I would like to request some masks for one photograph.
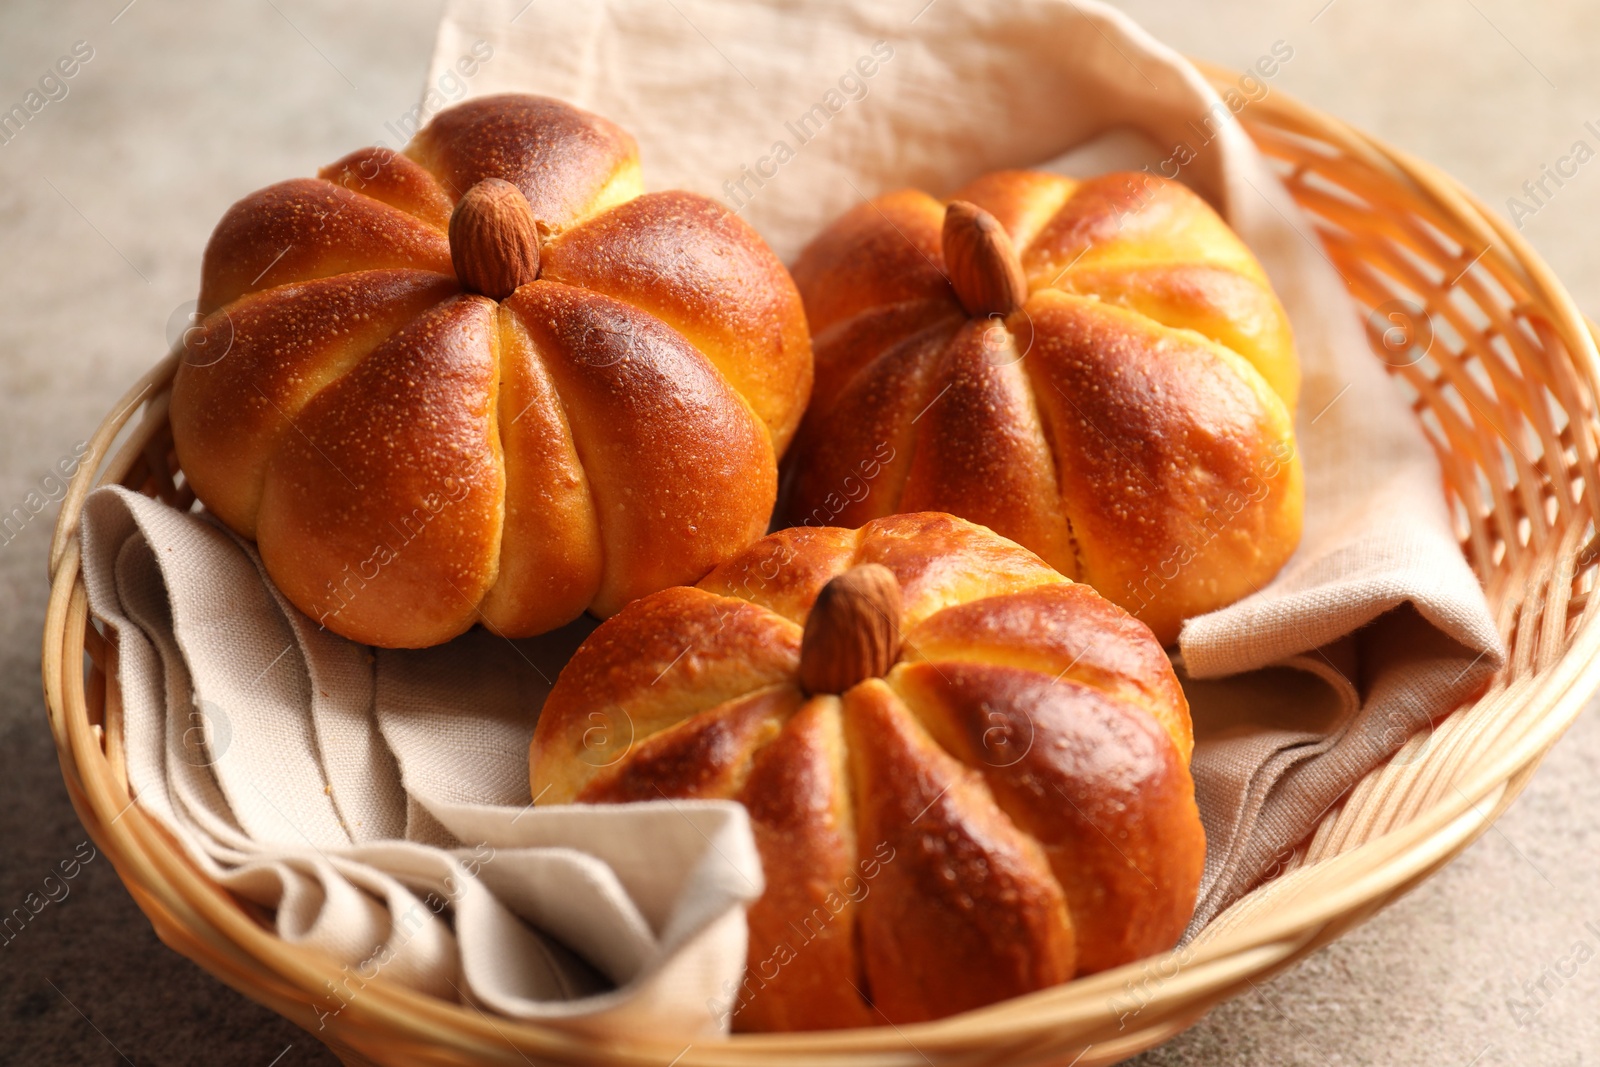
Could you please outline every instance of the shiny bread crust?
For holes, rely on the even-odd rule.
[[[981,523],[1037,552],[1070,578],[1085,581],[1150,625],[1164,645],[1175,641],[1184,619],[1230,604],[1269,582],[1299,543],[1304,491],[1293,427],[1300,373],[1288,319],[1258,262],[1209,205],[1183,185],[1142,174],[1113,174],[1082,181],[1037,172],[1005,171],[986,175],[951,195],[993,214],[1017,248],[1029,295],[1010,315],[969,320],[946,279],[939,232],[945,203],[913,189],[886,194],[845,214],[804,249],[793,270],[815,336],[817,389],[791,454],[787,522],[853,525],[897,512],[943,510]]]
[[[543,707],[530,749],[530,792],[542,803],[724,798],[746,805],[768,883],[751,912],[746,980],[722,1004],[736,1030],[801,1030],[897,1024],[943,1017],[1171,948],[1192,912],[1205,851],[1188,765],[1193,740],[1186,700],[1165,654],[1147,626],[1087,587],[1069,581],[1034,554],[980,526],[939,513],[873,519],[860,528],[793,528],[767,536],[714,569],[699,585],[644,596],[601,625],[563,670]],[[799,683],[799,639],[808,610],[828,580],[864,562],[888,566],[903,591],[902,654],[884,678],[870,678],[839,694],[806,694]]]
[[[440,112],[402,152],[379,147],[357,150],[311,177],[283,182],[247,196],[224,213],[204,253],[199,305],[204,321],[186,337],[171,406],[176,452],[200,500],[239,533],[258,538],[271,575],[300,610],[347,638],[392,648],[437,645],[478,622],[510,637],[544,633],[587,611],[605,616],[640,594],[694,581],[766,530],[777,492],[777,463],[800,422],[813,377],[809,335],[798,293],[783,266],[749,225],[718,203],[685,193],[642,193],[635,141],[615,124],[556,100],[509,94],[472,100]],[[512,182],[528,201],[544,245],[541,275],[500,304],[460,292],[447,232],[452,209],[465,191],[488,177]],[[467,334],[439,325],[466,305],[477,308]]]

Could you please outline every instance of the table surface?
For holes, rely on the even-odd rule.
[[[245,191],[313,169],[380,137],[418,96],[439,8],[434,3],[314,5],[307,0],[181,6],[171,0],[8,4],[0,14],[0,109],[8,109],[81,40],[93,55],[0,154],[0,236],[0,511],[22,502],[89,433],[130,381],[166,349],[169,323],[192,307],[201,251],[214,220]],[[1521,800],[1457,861],[1369,923],[1135,1062],[1144,1065],[1236,1064],[1575,1065],[1600,1057],[1600,807],[1600,717],[1587,713],[1551,753]],[[1281,40],[1294,50],[1269,90],[1290,92],[1443,167],[1509,215],[1518,197],[1523,230],[1591,313],[1600,308],[1600,243],[1592,237],[1600,196],[1600,68],[1591,57],[1600,33],[1600,3],[1493,0],[1126,1],[1120,5],[1181,51],[1242,69]],[[0,1063],[255,1064],[282,1067],[336,1062],[312,1037],[220,984],[160,944],[102,857],[94,859],[0,953]],[[21,905],[86,838],[65,797],[45,720],[37,672],[51,508],[0,551],[0,873],[0,912]],[[1586,165],[1532,199],[1523,184],[1580,155]]]

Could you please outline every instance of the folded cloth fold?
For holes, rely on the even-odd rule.
[[[346,966],[317,1008],[326,1023],[378,976],[512,1017],[551,1020],[600,1033],[620,1026],[685,1037],[725,1030],[725,1019],[711,1009],[742,971],[746,948],[744,910],[762,891],[761,868],[744,810],[731,802],[655,802],[624,807],[534,806],[527,791],[527,750],[538,709],[564,656],[588,628],[582,624],[551,640],[513,643],[479,630],[442,650],[373,652],[320,629],[276,595],[252,547],[208,519],[113,486],[90,495],[83,519],[84,574],[92,610],[114,640],[129,783],[139,808],[162,822],[210,878],[273,911],[280,937],[325,951]]]

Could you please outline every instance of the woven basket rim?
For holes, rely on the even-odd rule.
[[[1528,712],[1523,732],[1446,795],[1403,824],[1303,871],[1306,885],[1298,899],[1214,940],[937,1022],[863,1030],[792,1034],[740,1034],[687,1048],[635,1034],[593,1039],[554,1026],[495,1017],[396,985],[379,975],[341,1009],[336,1030],[356,1044],[373,1045],[372,1030],[386,1035],[381,1044],[432,1046],[498,1063],[511,1051],[552,1057],[563,1063],[663,1064],[733,1064],[757,1054],[796,1063],[832,1052],[861,1063],[906,1064],[925,1060],[924,1046],[947,1058],[988,1049],[996,1058],[1048,1045],[1050,1032],[1065,1029],[1095,1050],[1082,1064],[1110,1062],[1166,1039],[1251,982],[1281,970],[1370,916],[1457,855],[1509,805],[1600,683],[1600,621],[1585,607],[1558,660],[1512,694]],[[317,1018],[309,1003],[341,969],[331,958],[282,940],[223,889],[206,879],[165,831],[130,798],[114,732],[90,721],[88,682],[101,686],[106,718],[116,715],[116,682],[81,670],[84,652],[104,643],[89,622],[76,530],[84,499],[95,486],[123,481],[141,460],[166,415],[167,390],[179,355],[174,351],[138,380],[91,437],[89,456],[104,457],[142,405],[144,419],[107,463],[81,467],[64,497],[48,555],[51,592],[44,631],[43,678],[49,719],[68,791],[78,815],[162,937],[224,981],[317,1033]],[[1484,260],[1525,289],[1547,315],[1583,382],[1600,393],[1600,355],[1594,330],[1549,267],[1514,229],[1443,172],[1277,91],[1251,106],[1254,124],[1310,130],[1485,242]],[[1172,962],[1176,966],[1125,1030],[1107,1004],[1126,984]],[[1231,85],[1238,73],[1197,61],[1214,85]],[[1600,485],[1584,497],[1592,513],[1600,504]],[[1567,413],[1573,418],[1595,422],[1591,411]]]

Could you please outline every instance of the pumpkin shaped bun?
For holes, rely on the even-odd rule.
[[[530,784],[537,803],[735,798],[749,813],[765,874],[765,891],[749,911],[748,967],[743,981],[720,1006],[737,1030],[797,1030],[897,1024],[944,1017],[1170,949],[1192,916],[1205,844],[1189,770],[1192,736],[1187,703],[1167,658],[1149,628],[1089,588],[1070,581],[1034,554],[977,525],[939,513],[875,519],[859,529],[793,527],[763,538],[692,587],[668,589],[638,600],[599,627],[569,660],[544,704],[530,749]]]
[[[698,578],[765,532],[776,496],[776,464],[795,432],[810,388],[811,360],[802,306],[785,268],[749,226],[715,201],[682,192],[643,193],[634,139],[611,122],[551,99],[510,94],[476,99],[440,112],[402,152],[363,148],[308,178],[279,183],[240,200],[221,219],[205,252],[198,310],[207,316],[184,344],[170,406],[178,460],[197,497],[233,530],[255,539],[272,580],[299,609],[346,637],[389,648],[435,645],[481,621],[508,637],[544,633],[588,610],[604,617],[637,596]]]
[[[1209,206],[1183,185],[1144,174],[1113,174],[1081,182],[1049,174],[1012,171],[983,176],[945,203],[915,189],[892,193],[853,209],[813,241],[793,268],[814,337],[817,385],[793,455],[787,519],[792,523],[854,525],[895,512],[942,510],[987,525],[1139,616],[1164,644],[1173,642],[1184,619],[1227,605],[1268,582],[1292,553],[1302,530],[1302,481],[1292,428],[1299,368],[1286,315],[1256,259]]]

